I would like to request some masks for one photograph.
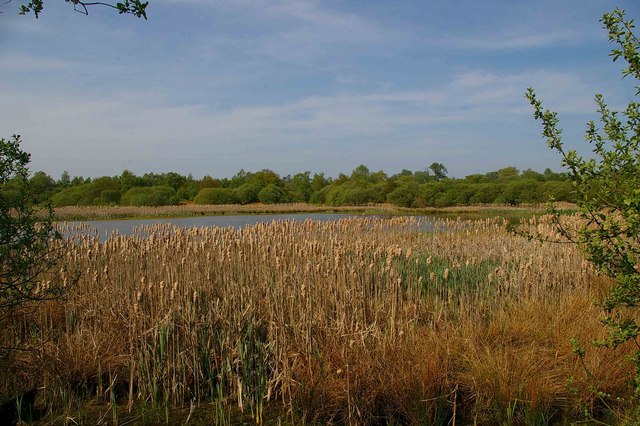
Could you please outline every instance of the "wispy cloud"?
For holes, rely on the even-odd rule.
[[[62,59],[50,56],[34,55],[12,52],[0,54],[0,63],[2,63],[2,72],[14,72],[18,71],[22,72],[29,71],[44,72],[73,70],[79,72],[85,71],[91,69],[99,69],[97,64],[88,61],[84,62]],[[107,67],[112,70],[118,67],[110,64]],[[99,67],[101,70],[105,70],[105,65]]]
[[[352,157],[351,151],[376,146],[377,155],[395,158],[400,140],[404,152],[424,150],[427,143],[431,152],[443,151],[447,145],[442,136],[443,128],[473,127],[474,123],[516,123],[530,120],[530,112],[522,96],[527,83],[537,80],[544,95],[561,85],[569,91],[581,90],[580,80],[568,74],[537,72],[511,75],[477,71],[455,75],[445,86],[415,91],[394,91],[366,94],[346,94],[330,96],[311,96],[295,101],[272,105],[238,107],[224,112],[199,105],[170,106],[156,93],[115,93],[111,96],[94,99],[83,97],[61,100],[52,95],[34,95],[27,97],[5,90],[7,103],[0,104],[0,126],[5,128],[10,124],[33,146],[35,167],[42,168],[51,160],[74,173],[95,174],[113,174],[126,167],[136,170],[178,169],[185,172],[230,174],[241,168],[281,167],[292,172],[291,161],[308,169],[320,158]],[[97,161],[75,164],[73,155],[93,152]],[[560,107],[568,113],[584,105],[562,103]],[[555,96],[548,100],[552,103],[558,100]],[[474,150],[458,146],[458,150]]]
[[[58,32],[50,25],[42,20],[37,20],[30,16],[24,16],[18,15],[18,6],[14,3],[12,8],[5,5],[0,11],[0,31],[5,31],[8,33],[22,33],[34,35],[53,35]]]
[[[284,17],[289,18],[289,25],[284,29],[266,38],[260,46],[259,51],[268,56],[287,61],[299,62],[338,54],[354,47],[374,46],[378,48],[395,44],[408,38],[399,29],[386,26],[358,15],[334,11],[321,7],[319,3],[287,0],[280,2],[279,6],[270,12],[271,17]]]
[[[407,35],[399,28],[395,28],[364,16],[331,8],[326,3],[306,0],[278,0],[270,2],[256,2],[247,0],[217,1],[186,0],[186,2],[224,12],[240,22],[253,22],[258,24],[251,30],[259,33],[248,38],[243,46],[248,52],[286,62],[303,63],[311,60],[316,61],[330,55],[334,55],[356,47],[374,46],[379,47],[408,40]],[[177,0],[163,0],[175,4]],[[231,43],[240,44],[240,40],[235,40]],[[241,40],[247,35],[241,35]]]
[[[498,50],[515,50],[556,46],[563,44],[572,44],[580,41],[584,41],[584,35],[572,30],[566,30],[543,32],[522,33],[522,29],[514,29],[495,34],[475,34],[464,37],[453,36],[442,39],[441,42],[450,48],[459,49]]]
[[[607,82],[606,36],[596,39],[601,6],[577,0],[522,6],[517,2],[460,0],[454,7],[444,2],[349,2],[314,0],[153,0],[149,21],[121,18],[100,7],[89,17],[75,16],[67,3],[51,2],[41,20],[0,17],[0,128],[23,134],[26,148],[33,153],[33,167],[56,174],[63,170],[86,175],[114,174],[127,167],[137,172],[175,170],[183,173],[229,175],[238,170],[268,167],[287,173],[305,168],[331,172],[348,170],[355,161],[368,163],[374,168],[412,167],[426,158],[442,162],[447,155],[459,170],[520,162],[530,168],[531,152],[505,149],[505,141],[537,140],[538,131],[523,93],[531,85],[547,105],[581,126],[593,109],[592,92],[600,90],[622,97],[624,91]]]

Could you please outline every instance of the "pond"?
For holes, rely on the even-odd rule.
[[[76,230],[72,232],[78,232],[80,225],[85,225],[80,232],[90,234],[96,234],[103,240],[115,232],[122,235],[132,235],[135,228],[158,224],[169,224],[184,228],[197,227],[212,227],[210,226],[241,228],[263,222],[269,223],[276,220],[281,221],[303,221],[307,220],[330,221],[352,217],[357,217],[362,215],[346,214],[302,213],[300,214],[276,214],[242,215],[201,216],[181,218],[165,218],[118,220],[90,221],[76,221],[64,222],[67,226],[64,230],[64,234],[68,236],[72,233],[71,228]]]

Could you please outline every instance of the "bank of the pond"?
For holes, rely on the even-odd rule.
[[[479,219],[499,216],[510,219],[528,218],[534,215],[544,214],[546,210],[545,206],[539,205],[515,206],[497,205],[475,206],[464,206],[441,208],[424,208],[416,209],[399,207],[388,204],[382,204],[362,206],[343,206],[337,207],[296,203],[298,204],[275,204],[271,205],[263,204],[239,205],[187,205],[148,207],[128,206],[76,206],[62,207],[55,209],[54,216],[57,221],[119,220],[126,219],[187,218],[200,216],[255,215],[312,213],[329,214],[399,215],[408,215],[446,217],[460,217],[464,219]],[[567,205],[562,207],[570,211],[573,206]]]

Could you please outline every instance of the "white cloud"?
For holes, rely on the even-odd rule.
[[[288,18],[289,23],[285,28],[268,37],[263,41],[258,49],[260,53],[285,61],[300,62],[325,57],[329,54],[334,55],[338,52],[357,46],[374,46],[378,48],[384,45],[390,45],[406,39],[401,31],[388,27],[354,14],[340,13],[319,7],[319,3],[296,1],[283,1],[267,15],[274,17],[284,17]]]
[[[292,63],[300,63],[315,62],[319,59],[355,47],[388,45],[409,40],[401,29],[390,27],[374,20],[357,14],[331,9],[324,2],[305,0],[279,0],[267,2],[257,2],[250,0],[215,1],[185,0],[189,3],[196,4],[200,7],[209,7],[217,14],[228,14],[252,32],[257,31],[258,35],[250,36],[242,47],[250,53]],[[205,39],[202,43],[204,49],[211,56],[211,49],[208,45],[209,41]],[[163,0],[175,5],[179,0]],[[247,36],[240,33],[238,38],[242,40]],[[231,42],[238,45],[240,40],[235,40]]]
[[[505,30],[500,33],[482,34],[476,34],[466,37],[447,37],[441,40],[443,44],[451,48],[460,49],[501,50],[517,50],[522,49],[544,47],[561,44],[574,43],[584,40],[584,35],[572,30],[548,31],[539,31],[522,34],[522,29]]]
[[[56,31],[46,22],[41,19],[37,20],[32,16],[24,16],[18,15],[17,5],[12,8],[4,9],[0,15],[0,27],[2,31],[6,31],[9,33],[23,33],[33,35],[41,35],[50,36],[56,34]]]
[[[8,53],[0,54],[0,61],[3,65],[2,72],[31,71],[38,71],[43,72],[73,70],[77,72],[90,69],[97,69],[98,66],[89,62],[82,62],[66,60],[48,56],[23,54],[21,53],[10,52]],[[109,64],[108,68],[113,69],[117,67]],[[98,68],[105,71],[105,66],[103,65]]]
[[[184,173],[205,173],[209,170],[222,170],[221,175],[229,175],[240,168],[269,167],[279,164],[287,171],[309,168],[308,164],[316,164],[321,157],[327,163],[344,161],[355,150],[376,146],[377,154],[391,158],[397,157],[396,142],[411,150],[424,150],[425,140],[431,152],[444,152],[442,128],[473,127],[475,123],[505,122],[509,125],[530,119],[531,112],[523,98],[524,89],[533,81],[538,83],[541,95],[553,106],[565,112],[582,112],[582,101],[562,102],[567,92],[581,90],[581,81],[570,75],[540,71],[531,73],[509,75],[486,72],[470,72],[455,76],[443,87],[414,91],[393,91],[370,94],[347,94],[331,96],[314,96],[278,105],[247,106],[225,111],[215,111],[199,105],[171,106],[155,92],[134,93],[115,93],[108,97],[98,99],[80,95],[60,99],[51,94],[24,94],[5,89],[0,109],[0,127],[22,133],[28,148],[34,153],[34,168],[48,170],[68,169],[72,174],[115,174],[125,168],[141,171],[174,169]],[[459,152],[477,149],[469,145],[456,148]],[[291,162],[304,164],[298,168]]]

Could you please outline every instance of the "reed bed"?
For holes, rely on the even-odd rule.
[[[301,203],[290,203],[288,204],[209,205],[199,205],[193,204],[150,207],[146,206],[68,206],[56,208],[54,213],[57,220],[89,220],[158,217],[185,217],[205,215],[256,214],[318,213],[333,212],[350,212],[361,213],[371,210],[372,206],[342,206],[336,207],[316,205]],[[398,209],[391,205],[383,204],[374,206],[377,211],[397,211]]]
[[[113,408],[112,420],[141,406],[159,407],[168,413],[171,407],[207,407],[210,424],[230,424],[239,411],[261,425],[275,405],[290,423],[379,424],[547,423],[622,410],[632,368],[625,347],[616,351],[589,347],[583,359],[572,353],[571,337],[586,343],[603,334],[596,303],[609,286],[571,245],[538,243],[507,233],[502,220],[426,222],[415,218],[398,217],[389,219],[352,218],[329,222],[276,222],[239,228],[178,228],[161,225],[144,228],[132,236],[113,235],[103,242],[82,230],[63,243],[64,257],[61,268],[43,279],[42,286],[55,279],[69,283],[67,300],[39,306],[17,318],[5,336],[41,344],[41,349],[15,360],[23,389],[37,388],[39,405],[54,416],[60,407],[74,407],[86,400],[101,400]],[[529,219],[524,226],[552,236],[548,218]],[[5,387],[16,386],[16,374],[5,377]]]
[[[147,207],[133,206],[71,206],[59,207],[55,209],[55,216],[58,221],[116,219],[152,217],[158,218],[165,217],[185,217],[205,215],[256,214],[324,213],[330,212],[347,213],[381,213],[396,214],[409,213],[429,215],[450,215],[465,214],[472,215],[497,216],[501,214],[540,214],[545,212],[545,206],[541,205],[510,206],[504,205],[462,206],[439,208],[424,208],[416,209],[399,207],[389,204],[377,204],[362,206],[333,206],[315,205],[303,203],[283,204],[216,205],[199,205],[193,204],[170,206]],[[567,210],[574,208],[572,204],[562,203],[558,207]],[[43,216],[48,212],[42,211]]]

